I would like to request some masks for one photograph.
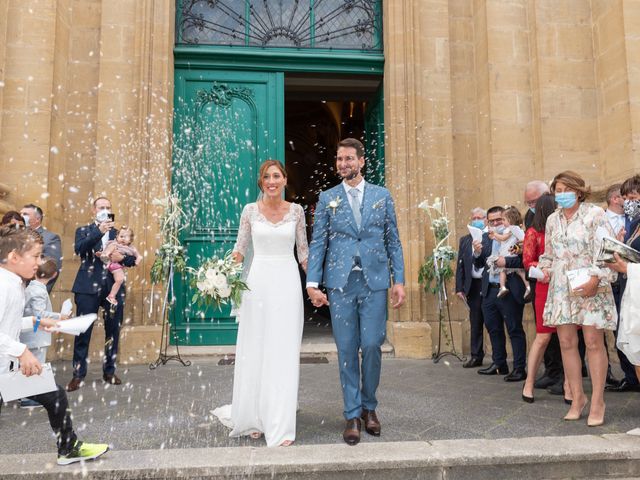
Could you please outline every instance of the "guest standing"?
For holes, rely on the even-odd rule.
[[[463,368],[470,368],[482,366],[484,356],[483,341],[483,329],[484,323],[482,311],[482,301],[481,292],[483,268],[476,268],[473,261],[472,236],[468,234],[461,237],[459,242],[458,259],[456,270],[456,295],[468,305],[470,325],[470,358],[463,363]],[[470,225],[481,230],[486,228],[486,210],[476,206],[471,212]]]
[[[543,316],[545,326],[556,327],[560,342],[565,373],[574,399],[565,420],[579,420],[588,402],[583,390],[580,357],[578,351],[578,327],[582,326],[587,350],[588,362],[592,384],[592,397],[587,425],[592,426],[603,425],[605,416],[604,387],[607,369],[607,359],[604,343],[604,329],[614,330],[617,323],[617,314],[610,284],[617,275],[606,268],[601,268],[595,263],[601,242],[595,232],[600,228],[613,233],[602,208],[585,202],[590,190],[580,175],[572,171],[566,171],[557,175],[550,186],[560,210],[550,215],[547,221],[545,236],[545,253],[540,257],[539,266],[545,273],[544,281],[549,282],[549,292]],[[570,291],[568,272],[577,269],[586,269],[589,280]]]
[[[538,369],[552,336],[556,331],[556,328],[543,326],[543,314],[548,292],[548,283],[536,282],[535,301],[536,336],[530,348],[528,359],[528,372],[522,394],[523,401],[533,404],[534,398],[534,384]],[[539,257],[544,253],[546,223],[548,218],[555,210],[555,201],[553,195],[546,193],[539,197],[535,205],[535,213],[531,227],[526,230],[523,251],[523,262],[526,270],[538,266]]]
[[[27,226],[40,234],[44,242],[44,248],[43,252],[44,256],[55,259],[58,275],[60,271],[62,263],[62,252],[60,236],[44,228],[43,224],[44,214],[43,210],[39,206],[32,204],[26,204],[21,210],[21,215],[28,220]],[[57,274],[46,286],[48,294],[51,292],[57,280],[58,276]]]

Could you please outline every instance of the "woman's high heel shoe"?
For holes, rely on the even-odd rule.
[[[605,409],[603,407],[603,413],[601,418],[596,419],[592,419],[592,417],[590,414],[587,420],[587,426],[590,427],[595,427],[602,426],[604,423],[604,411]]]
[[[534,397],[530,397],[525,395],[524,393],[524,389],[523,388],[522,395],[522,400],[527,403],[532,404],[530,403],[534,403]]]
[[[572,405],[572,399],[567,399],[566,397],[562,398],[564,399],[564,403],[568,405]]]
[[[588,403],[588,402],[586,399],[583,405],[580,409],[578,415],[568,413],[564,418],[565,421],[575,421],[580,420]],[[573,406],[573,401],[572,404]]]

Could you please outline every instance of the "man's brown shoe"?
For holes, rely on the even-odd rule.
[[[381,430],[380,423],[374,410],[369,410],[363,409],[361,416],[363,423],[364,421],[365,431],[372,436],[380,436]]]
[[[353,418],[346,421],[346,425],[345,429],[343,433],[343,438],[346,443],[351,446],[357,445],[359,443],[361,434],[361,420],[358,418]]]
[[[114,374],[104,374],[103,376],[103,380],[107,383],[114,385],[121,385],[122,381]]]
[[[72,392],[78,390],[82,385],[83,387],[84,383],[83,379],[78,378],[74,377],[68,384],[66,387],[66,391],[68,392]]]

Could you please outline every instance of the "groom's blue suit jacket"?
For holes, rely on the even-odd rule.
[[[311,240],[307,274],[307,282],[315,282],[331,289],[344,287],[354,264],[354,258],[359,251],[364,277],[371,290],[389,289],[392,277],[394,284],[404,284],[404,264],[393,201],[388,189],[369,183],[365,183],[362,205],[362,219],[359,231],[343,185],[342,183],[321,193],[315,211],[312,241]],[[331,207],[336,204],[336,209]]]

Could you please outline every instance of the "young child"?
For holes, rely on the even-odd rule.
[[[125,279],[125,273],[123,265],[117,262],[111,262],[111,255],[114,251],[118,251],[123,254],[136,257],[136,265],[139,264],[142,258],[137,250],[132,245],[134,238],[134,233],[132,229],[123,225],[117,234],[116,239],[108,242],[101,256],[102,261],[107,265],[107,269],[112,273],[114,279],[114,283],[107,299],[115,309],[118,303],[116,296]]]
[[[501,233],[494,231],[492,237],[500,242],[499,256],[506,257],[515,256],[511,249],[524,240],[524,232],[521,227],[523,222],[522,217],[518,209],[514,207],[508,207],[503,214],[503,223],[504,229]],[[530,294],[530,285],[526,279],[524,269],[509,269],[496,267],[494,263],[491,264],[492,273],[499,273],[500,288],[497,297],[501,298],[509,293],[506,283],[508,273],[516,273],[520,276],[524,283],[526,288],[524,297],[527,298]]]
[[[19,364],[20,371],[26,376],[37,375],[42,372],[42,365],[26,346],[18,341],[20,331],[40,328],[49,329],[57,326],[57,321],[49,318],[33,317],[23,317],[25,302],[25,291],[22,281],[34,278],[39,266],[43,247],[42,237],[36,232],[25,228],[0,227],[0,373],[8,373],[11,364]],[[66,465],[76,462],[98,458],[108,450],[108,445],[84,443],[78,440],[72,426],[71,414],[66,393],[63,388],[58,385],[56,390],[30,397],[46,409],[51,427],[56,434],[58,450],[57,464]]]
[[[30,282],[25,291],[25,299],[26,301],[23,316],[37,316],[46,317],[54,319],[61,319],[60,314],[53,313],[51,303],[47,289],[47,284],[54,280],[57,276],[57,265],[56,260],[50,257],[43,257],[37,271],[34,279]],[[51,333],[41,330],[35,332],[31,331],[24,331],[20,333],[20,342],[27,345],[26,346],[41,364],[46,362],[47,347],[51,345]],[[29,398],[21,399],[20,408],[35,408],[43,406]]]

